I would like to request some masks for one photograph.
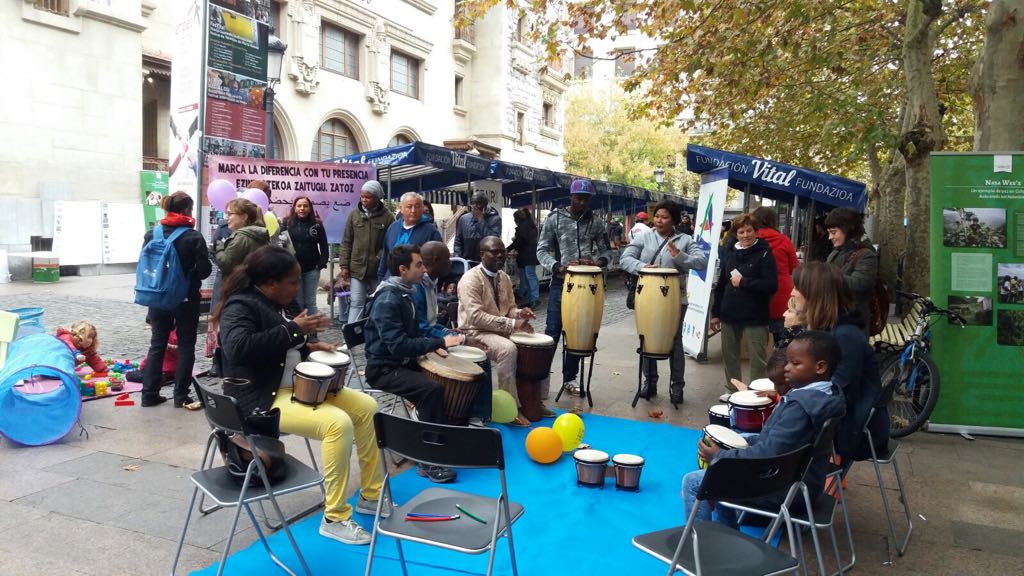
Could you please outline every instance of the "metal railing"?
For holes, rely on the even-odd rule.
[[[69,0],[34,0],[33,3],[34,8],[60,15],[67,16],[69,13]]]

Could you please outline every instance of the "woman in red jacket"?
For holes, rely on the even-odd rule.
[[[769,307],[769,329],[775,342],[780,342],[784,329],[783,317],[788,307],[788,303],[793,286],[792,272],[799,264],[795,249],[790,239],[778,231],[778,217],[774,208],[762,206],[754,210],[752,214],[759,224],[757,235],[768,243],[775,261],[778,275],[778,288],[772,297]]]

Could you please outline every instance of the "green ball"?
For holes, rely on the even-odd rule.
[[[492,392],[492,415],[491,420],[496,423],[508,423],[514,420],[518,413],[518,408],[514,399],[511,394],[504,390],[499,389]]]

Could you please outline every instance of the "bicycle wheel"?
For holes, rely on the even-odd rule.
[[[904,366],[900,366],[900,355],[894,355],[884,363],[881,369],[881,380],[890,419],[890,436],[897,438],[906,436],[920,429],[928,420],[936,404],[940,386],[938,369],[928,354],[918,349],[913,360]]]

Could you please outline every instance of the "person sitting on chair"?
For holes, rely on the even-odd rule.
[[[447,356],[446,348],[465,343],[465,336],[452,334],[441,337],[420,336],[413,297],[416,285],[420,283],[425,273],[420,247],[402,243],[389,251],[387,263],[390,276],[380,284],[369,305],[368,320],[365,327],[366,380],[371,387],[400,396],[414,404],[420,421],[444,424],[444,396],[442,386],[420,372],[416,358],[432,351],[443,357]],[[434,482],[445,483],[453,481],[457,475],[449,468],[420,464],[419,472]]]
[[[724,458],[741,458],[745,459],[774,457],[814,442],[827,419],[845,416],[845,402],[840,388],[831,382],[832,373],[841,356],[841,351],[835,338],[827,332],[807,331],[795,337],[786,349],[785,379],[790,388],[782,397],[760,433],[748,437],[749,448],[743,449],[722,449],[698,441],[698,452],[703,460],[709,462]],[[803,480],[809,491],[812,503],[822,493],[828,457],[824,455],[816,457]],[[705,470],[689,472],[683,479],[682,492],[686,517],[692,512]],[[736,529],[737,523],[735,512],[727,507],[717,507],[719,521]],[[697,521],[711,520],[711,506],[703,501],[696,517]],[[779,508],[785,495],[779,495],[776,500],[757,503],[759,508]],[[793,505],[798,509],[797,503],[803,503],[801,498]]]
[[[536,315],[528,308],[517,308],[511,279],[503,270],[506,258],[506,250],[500,239],[494,236],[483,238],[480,244],[481,265],[471,269],[463,276],[458,285],[459,301],[458,326],[467,336],[469,344],[483,349],[489,358],[496,365],[499,388],[509,392],[520,406],[516,383],[517,347],[509,338],[514,331],[533,332],[529,322]],[[520,410],[512,424],[516,426],[529,426],[529,421]],[[541,398],[547,396],[550,378],[541,381]],[[545,406],[542,413],[546,417],[553,417],[555,413]]]

